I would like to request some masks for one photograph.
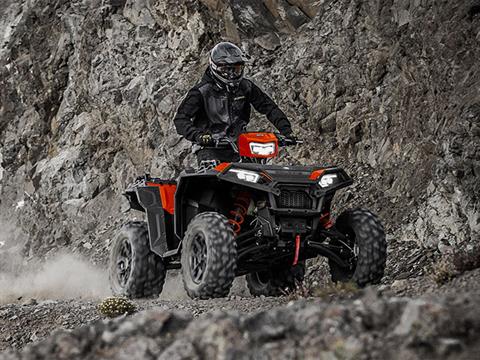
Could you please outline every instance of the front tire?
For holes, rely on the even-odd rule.
[[[114,240],[110,253],[109,268],[109,278],[112,291],[114,295],[125,296],[131,298],[138,298],[155,297],[161,293],[165,281],[166,271],[164,263],[161,257],[151,251],[149,241],[147,225],[145,222],[135,221],[131,221],[124,225]]]
[[[352,281],[361,287],[371,284],[379,283],[384,273],[386,263],[387,251],[387,247],[384,229],[377,216],[365,209],[355,209],[343,212],[338,218],[335,225],[338,231],[342,233],[347,238],[348,246],[354,250],[352,255],[355,257],[350,268],[342,268],[334,262],[329,260],[330,271],[333,282],[347,282]],[[337,239],[334,243],[337,245],[341,244]]]
[[[233,281],[235,277],[237,254],[235,236],[231,226],[225,216],[215,212],[205,212],[197,215],[192,219],[185,234],[182,245],[181,263],[184,286],[188,295],[192,298],[206,299],[224,297],[228,295]]]

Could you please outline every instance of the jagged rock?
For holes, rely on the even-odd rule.
[[[315,359],[320,357],[350,359],[368,358],[377,359],[404,359],[407,352],[410,359],[441,358],[460,355],[465,359],[474,355],[478,346],[480,324],[477,304],[480,299],[478,293],[460,295],[461,299],[455,300],[444,298],[440,300],[413,300],[406,298],[381,298],[371,293],[356,300],[335,304],[320,302],[297,302],[291,306],[253,314],[216,311],[194,319],[185,313],[156,310],[143,312],[133,316],[97,322],[70,332],[58,332],[45,340],[30,346],[19,352],[11,351],[0,355],[0,359],[23,359],[39,357],[58,358],[146,358],[169,359],[200,358],[218,359],[229,358],[272,358],[285,359],[296,358]]]
[[[320,127],[321,131],[326,133],[331,132],[335,132],[336,128],[336,113],[332,113],[322,120],[321,119],[320,125],[321,123]]]
[[[255,44],[256,44],[266,50],[272,51],[277,49],[281,45],[279,37],[274,33],[269,33],[258,37],[254,39]]]

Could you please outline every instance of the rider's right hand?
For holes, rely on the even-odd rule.
[[[282,146],[284,146],[295,145],[302,142],[292,133],[294,132],[290,132],[282,134],[277,134],[277,137],[279,141],[279,145]]]
[[[197,135],[196,140],[197,143],[202,146],[207,146],[212,145],[214,144],[214,140],[212,136],[208,133],[199,133],[201,134]]]
[[[286,143],[288,143],[292,145],[296,145],[298,141],[298,138],[292,133],[289,134],[285,136]]]

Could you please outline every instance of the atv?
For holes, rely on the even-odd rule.
[[[320,256],[327,257],[332,281],[354,282],[359,286],[378,283],[383,276],[386,260],[386,243],[384,229],[378,218],[368,210],[358,209],[344,211],[334,220],[331,215],[331,205],[336,191],[352,184],[352,180],[343,169],[335,166],[283,166],[267,164],[279,154],[279,148],[297,143],[278,134],[263,132],[242,133],[235,142],[229,139],[216,139],[216,147],[231,147],[238,153],[240,161],[231,163],[203,162],[198,170],[190,169],[182,172],[175,181],[156,178],[146,175],[138,178],[125,192],[131,208],[145,213],[146,221],[132,221],[123,226],[112,245],[110,257],[109,276],[112,289],[115,294],[135,298],[158,296],[164,284],[167,270],[181,268],[185,290],[191,298],[207,299],[227,296],[235,277],[245,275],[248,288],[253,296],[275,296],[287,293],[304,280],[305,260]]]

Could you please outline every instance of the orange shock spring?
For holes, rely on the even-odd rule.
[[[320,219],[320,224],[326,229],[328,229],[332,227],[334,223],[332,221],[330,217],[330,212],[326,212],[320,216],[319,221]]]
[[[240,233],[241,229],[241,226],[245,219],[245,216],[247,213],[251,198],[249,193],[245,192],[239,192],[235,200],[234,205],[234,210],[229,211],[231,216],[232,216],[229,220],[230,224],[232,225],[233,229],[236,234]]]

